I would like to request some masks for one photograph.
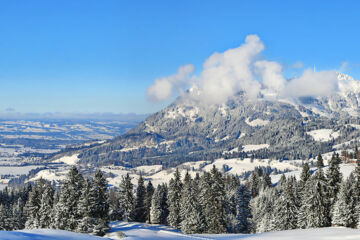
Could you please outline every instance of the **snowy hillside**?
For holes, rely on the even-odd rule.
[[[160,111],[151,115],[134,129],[119,137],[96,146],[76,150],[54,156],[53,161],[65,157],[78,156],[76,159],[66,158],[61,161],[74,162],[99,166],[115,165],[136,167],[143,165],[160,165],[172,167],[188,162],[218,159],[225,154],[231,157],[271,159],[307,159],[313,154],[329,152],[333,150],[334,146],[360,138],[360,119],[356,118],[360,115],[360,82],[347,75],[338,73],[337,78],[337,86],[335,91],[328,95],[321,97],[302,97],[292,98],[280,95],[269,97],[265,94],[261,94],[255,99],[249,99],[243,91],[230,97],[225,103],[202,104],[194,99],[194,91],[186,92],[171,104]]]
[[[112,239],[122,239],[116,236],[118,231],[123,232],[127,237],[123,239],[133,240],[148,239],[196,239],[209,240],[213,239],[222,240],[248,239],[255,240],[304,240],[302,239],[311,240],[330,240],[328,239],[339,240],[343,239],[352,240],[358,240],[360,235],[360,230],[345,228],[329,228],[309,229],[293,230],[255,234],[222,234],[210,235],[206,234],[188,235],[183,234],[166,226],[160,225],[152,225],[136,223],[113,222],[111,232],[105,236]]]
[[[70,232],[68,231],[48,229],[33,229],[35,230],[31,230],[9,231],[0,231],[0,239],[3,240],[50,240],[48,239],[55,240],[106,240],[106,238],[92,236],[90,235]]]
[[[161,239],[165,240],[169,239],[189,239],[212,240],[210,239],[221,240],[249,239],[254,240],[296,240],[327,240],[331,239],[338,240],[342,239],[353,240],[359,239],[360,234],[360,230],[345,228],[329,228],[309,229],[293,230],[255,234],[230,234],[204,235],[200,234],[196,235],[187,235],[183,234],[178,231],[166,226],[160,225],[152,225],[136,223],[114,222],[111,225],[112,227],[109,233],[104,237],[98,237],[85,234],[74,233],[69,231],[46,229],[25,230],[17,231],[0,231],[0,239],[3,240],[83,240],[116,240],[121,239],[132,240]],[[118,233],[120,231],[125,234],[127,238],[122,238]]]

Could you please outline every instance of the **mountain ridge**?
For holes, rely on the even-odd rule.
[[[97,165],[115,165],[134,166],[160,164],[166,166],[174,166],[189,161],[212,160],[224,156],[224,151],[228,155],[239,157],[253,156],[257,158],[290,159],[310,158],[315,154],[332,151],[334,145],[360,137],[360,130],[356,127],[360,122],[359,116],[360,112],[360,82],[347,75],[338,73],[338,91],[323,97],[306,97],[295,99],[289,99],[273,96],[269,98],[265,96],[255,99],[249,99],[241,92],[229,98],[227,102],[222,104],[205,104],[194,100],[191,96],[200,94],[195,89],[191,89],[162,110],[149,116],[135,128],[123,135],[100,145],[78,151],[80,159],[79,163]],[[315,139],[310,131],[327,129],[328,135],[320,141]],[[241,151],[246,145],[263,145],[270,146],[266,148],[255,148],[249,152]],[[237,147],[238,151],[234,151]]]

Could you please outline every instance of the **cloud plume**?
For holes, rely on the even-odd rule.
[[[149,99],[157,101],[162,101],[167,99],[175,94],[184,92],[185,88],[191,86],[199,89],[198,94],[193,94],[192,98],[208,103],[223,103],[240,91],[243,91],[249,99],[255,99],[261,95],[260,93],[273,97],[288,98],[295,98],[305,96],[311,96],[315,97],[330,94],[338,89],[338,81],[336,71],[326,71],[314,72],[309,69],[305,70],[301,76],[287,81],[283,73],[283,67],[280,63],[266,59],[261,55],[266,46],[257,35],[248,35],[245,40],[245,43],[236,48],[230,49],[222,53],[216,52],[206,59],[203,65],[202,72],[197,76],[192,75],[194,72],[194,65],[186,65],[179,68],[177,73],[172,76],[156,79],[153,85],[149,87],[147,92]],[[302,61],[291,67],[302,68],[303,66]]]
[[[183,89],[187,84],[189,80],[190,75],[194,72],[195,68],[193,64],[189,64],[179,67],[179,68],[176,74],[167,77],[156,79],[155,80],[154,84],[147,89],[147,93],[150,100],[155,101],[164,101]]]

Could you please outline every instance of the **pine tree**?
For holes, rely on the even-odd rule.
[[[260,180],[258,175],[254,170],[250,176],[247,182],[247,186],[251,192],[253,198],[257,196],[259,194],[260,184]]]
[[[321,154],[319,152],[318,158],[317,156],[317,161],[316,165],[318,169],[320,169],[324,167],[323,159]]]
[[[78,213],[78,215],[82,217],[81,218],[78,225],[76,230],[77,232],[86,233],[92,233],[95,226],[95,219],[92,215],[92,208],[91,210],[93,200],[95,199],[91,199],[90,193],[92,186],[93,182],[89,179],[86,179],[82,190],[81,193],[81,197],[79,201],[77,209]]]
[[[253,219],[253,231],[260,233],[275,230],[275,227],[273,223],[274,206],[279,194],[277,189],[278,187],[274,188],[269,188],[261,192],[260,193],[257,197],[252,199],[250,203],[251,203],[251,208]]]
[[[109,211],[109,207],[107,191],[107,187],[108,183],[100,170],[98,170],[94,177],[93,183],[90,189],[90,193],[89,193],[91,201],[91,211],[92,217],[96,219],[95,224],[93,231],[93,234],[100,236],[103,236],[109,228],[109,219],[108,215]]]
[[[111,221],[115,221],[122,220],[122,213],[120,207],[119,198],[118,194],[120,193],[112,187],[109,191],[108,195],[109,197],[109,218]]]
[[[29,194],[29,197],[27,202],[25,206],[27,216],[27,220],[25,224],[26,229],[40,228],[41,226],[40,219],[40,215],[39,211],[41,206],[41,199],[43,192],[45,182],[43,179],[39,179],[41,180],[37,181]]]
[[[208,212],[207,221],[207,227],[209,233],[225,233],[227,228],[226,219],[225,204],[225,200],[224,183],[223,178],[220,172],[216,168],[214,164],[211,173],[211,177],[213,181],[211,186],[210,203],[211,204],[210,209],[212,209]]]
[[[234,230],[239,233],[249,233],[251,230],[251,213],[250,204],[251,194],[250,192],[245,185],[241,185],[237,187],[236,195],[236,199],[237,203],[236,210],[236,222]]]
[[[230,232],[235,232],[236,230],[236,226],[237,222],[236,218],[237,212],[237,203],[238,205],[237,196],[237,192],[239,185],[240,187],[240,182],[238,177],[234,176],[227,175],[225,178],[225,198],[226,208],[225,206],[227,221],[227,231]]]
[[[299,186],[300,184],[300,191],[302,191],[305,186],[306,182],[310,179],[311,175],[310,167],[309,167],[308,163],[304,163],[303,165],[302,172],[301,171]]]
[[[84,183],[84,179],[82,175],[76,167],[72,167],[69,172],[66,179],[61,188],[60,198],[55,207],[55,217],[53,223],[53,227],[59,229],[74,231],[77,229],[77,224],[79,223],[81,216],[79,215],[78,206],[79,200],[81,196]]]
[[[339,164],[340,164],[340,160],[336,155],[335,153],[334,153],[329,163],[329,164],[326,177],[327,177],[327,186],[329,194],[330,206],[332,207],[335,203],[337,199],[338,192],[339,192],[342,179],[342,173],[341,175]]]
[[[336,226],[339,226],[350,227],[352,221],[351,216],[352,218],[351,201],[352,196],[351,181],[349,177],[348,179],[341,184],[341,186],[337,201],[336,201],[332,211],[332,224]]]
[[[54,196],[54,190],[51,185],[48,182],[44,187],[40,202],[40,206],[38,214],[39,214],[39,227],[42,228],[49,228],[51,225],[53,220],[52,217],[53,208]]]
[[[211,174],[207,172],[204,172],[202,176],[200,177],[199,186],[200,184],[199,190],[200,188],[199,195],[199,202],[201,206],[202,212],[204,216],[205,219],[206,231],[208,230],[207,223],[210,222],[211,212],[212,211],[211,202],[212,191],[211,187],[213,183],[213,181],[211,177]]]
[[[120,184],[119,193],[119,205],[122,212],[122,217],[124,221],[132,221],[134,218],[134,208],[135,200],[133,192],[133,185],[130,177],[128,173],[122,180]]]
[[[169,213],[167,221],[168,221],[169,225],[177,229],[180,229],[181,218],[180,214],[180,210],[181,208],[180,203],[182,188],[181,176],[179,171],[177,168],[174,174],[174,177],[169,183],[168,199]]]
[[[146,220],[147,215],[146,208],[145,200],[146,196],[146,191],[144,183],[144,179],[143,179],[142,175],[140,175],[136,191],[135,210],[134,208],[135,216],[135,221],[141,222],[145,222]]]
[[[331,221],[330,216],[330,207],[326,185],[327,184],[321,167],[314,175],[310,180],[308,180],[305,186],[305,194],[302,200],[303,201],[299,211],[298,224],[299,228],[308,228],[325,227],[330,226]]]
[[[164,220],[166,220],[167,211],[166,206],[166,195],[166,190],[164,186],[165,185],[158,185],[152,196],[151,206],[150,211],[150,222],[154,224],[160,224],[165,223]]]
[[[273,218],[273,222],[275,226],[275,229],[279,231],[283,230],[294,229],[297,227],[297,219],[296,217],[298,213],[298,209],[295,192],[295,187],[292,182],[289,178],[286,182],[284,189],[282,189],[279,197],[275,203],[274,210]]]
[[[202,233],[205,229],[205,220],[202,214],[200,205],[197,198],[197,192],[195,192],[194,182],[192,180],[188,172],[187,172],[185,176],[184,183],[181,196],[182,196],[181,201],[181,205],[180,214],[182,219],[181,226],[181,231],[187,234]]]
[[[150,217],[150,213],[152,198],[153,195],[155,190],[151,182],[152,181],[149,181],[146,187],[145,205],[145,210],[146,222],[150,223],[151,221]]]

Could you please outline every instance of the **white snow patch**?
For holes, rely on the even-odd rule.
[[[244,121],[249,125],[253,127],[262,126],[263,126],[267,125],[269,122],[269,120],[257,119],[250,121],[248,120],[251,118],[248,118]]]
[[[53,162],[58,163],[64,163],[68,165],[75,165],[80,159],[78,157],[79,154],[75,154],[71,156],[64,156],[60,158],[53,161]]]
[[[350,174],[355,170],[356,164],[352,163],[347,163],[349,164],[340,164],[340,171],[342,174],[343,180],[344,180],[349,177]],[[283,174],[287,177],[293,176],[298,180],[300,179],[301,171],[302,170],[295,170],[297,171],[293,171],[285,173]],[[271,175],[271,178],[273,183],[277,183],[280,179],[282,174],[278,174],[276,175]],[[323,171],[326,172],[328,168],[327,166],[323,168]],[[311,168],[312,172],[313,171],[317,170],[317,168]]]
[[[354,240],[359,240],[360,229],[354,229],[337,227],[306,229],[300,229],[272,232],[253,234],[197,234],[191,235],[183,234],[179,231],[167,226],[132,222],[112,222],[110,232],[105,237],[113,239],[120,239],[116,234],[119,230],[126,235],[126,239],[133,240],[160,239],[167,240],[176,239],[183,240],[181,239],[224,240],[246,239],[263,240],[304,240],[302,239],[311,240],[331,240],[329,239],[337,240],[341,239]]]
[[[268,144],[259,144],[257,145],[244,145],[242,151],[246,152],[260,150],[260,149],[269,148],[270,145]]]
[[[339,137],[340,134],[339,131],[335,132],[331,129],[317,129],[319,130],[314,130],[307,132],[307,134],[313,137],[315,141],[317,141],[324,142],[329,141],[334,138],[334,139]]]
[[[50,240],[48,239],[55,240],[108,240],[106,239],[111,240],[109,238],[105,238],[93,236],[92,235],[76,233],[62,230],[46,229],[35,229],[31,230],[27,230],[9,231],[0,231],[0,239],[3,240]]]
[[[47,169],[46,169],[37,173],[33,178],[29,179],[29,181],[35,181],[41,179],[41,178],[49,181],[53,181],[57,182],[64,181],[66,178],[67,171],[60,172],[55,170]]]

